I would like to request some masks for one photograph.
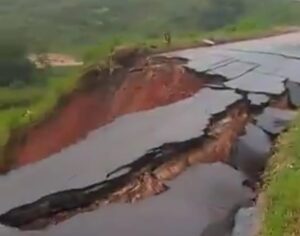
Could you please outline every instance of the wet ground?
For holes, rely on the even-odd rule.
[[[162,56],[187,59],[184,66],[198,74],[210,78],[219,77],[217,88],[202,88],[193,96],[169,105],[124,116],[105,126],[92,132],[87,138],[47,159],[12,172],[0,178],[1,197],[0,202],[0,213],[9,212],[0,216],[0,223],[21,227],[38,219],[28,217],[28,222],[23,220],[30,215],[52,218],[59,213],[74,215],[70,220],[55,222],[59,225],[51,225],[45,229],[33,232],[25,231],[20,232],[6,227],[0,227],[0,233],[4,236],[33,235],[60,236],[79,235],[96,236],[100,233],[107,236],[120,234],[137,236],[154,234],[164,236],[184,235],[223,236],[230,235],[235,224],[235,216],[240,207],[250,207],[245,202],[254,198],[256,189],[252,187],[259,181],[272,149],[272,144],[277,135],[287,129],[289,122],[297,115],[291,108],[299,107],[300,59],[300,32],[264,39],[241,42],[207,48],[192,49],[170,53]],[[121,189],[144,173],[148,173],[151,181],[163,181],[161,189],[152,189],[147,196],[140,197],[140,201],[131,204],[114,201],[88,213],[73,210],[86,207],[91,199],[96,202],[94,194],[99,186],[83,188],[100,182],[106,179],[107,174],[121,166],[143,159],[135,171],[127,168],[109,177],[108,183],[116,183]],[[284,109],[269,107],[269,102],[280,98],[287,90],[289,106]],[[166,178],[158,172],[159,168],[175,173],[171,178]],[[60,200],[65,197],[74,204],[62,207]],[[79,193],[70,191],[47,196],[52,193],[79,188]],[[107,188],[105,199],[109,199],[109,191],[114,192],[115,188]],[[245,185],[245,179],[254,182],[253,186]],[[155,167],[148,168],[152,161],[156,163]],[[229,139],[226,134],[233,130]],[[135,191],[135,196],[144,192]],[[181,171],[177,171],[178,166],[182,166]],[[42,197],[46,197],[37,202],[33,202]],[[123,173],[125,181],[121,181]],[[230,153],[230,158],[225,157]]]

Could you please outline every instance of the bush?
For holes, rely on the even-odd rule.
[[[8,38],[0,40],[0,86],[8,86],[14,84],[26,84],[32,79],[35,69],[34,65],[30,61],[27,57],[26,45],[21,42],[23,41],[19,39],[20,43],[13,39]]]

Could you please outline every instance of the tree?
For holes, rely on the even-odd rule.
[[[24,41],[19,38],[17,43],[16,38],[14,39],[6,37],[6,38],[0,40],[0,86],[7,86],[16,83],[28,83],[33,76],[35,68],[34,66],[27,57],[27,49]]]

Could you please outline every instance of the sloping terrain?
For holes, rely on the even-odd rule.
[[[205,80],[198,79],[194,74],[186,72],[179,63],[168,61],[157,64],[154,62],[147,64],[144,62],[139,62],[138,68],[118,69],[111,75],[95,70],[87,73],[86,88],[79,91],[75,91],[61,102],[62,104],[57,109],[54,114],[41,123],[35,125],[24,133],[18,133],[12,138],[7,151],[10,160],[13,160],[13,166],[16,167],[36,161],[40,160],[58,152],[63,148],[85,137],[88,132],[105,124],[124,114],[153,108],[157,106],[165,105],[188,97],[192,95],[205,84]]]
[[[109,106],[108,118],[97,123],[98,128],[93,131],[80,141],[43,160],[16,170],[0,178],[0,187],[3,191],[0,201],[0,221],[4,226],[0,228],[2,235],[53,235],[66,236],[75,234],[93,236],[99,235],[100,231],[107,235],[113,236],[121,233],[127,235],[153,235],[153,228],[156,235],[248,235],[254,232],[251,222],[256,218],[257,214],[252,214],[245,220],[251,223],[241,228],[240,209],[255,212],[255,204],[263,172],[272,152],[272,145],[278,136],[288,128],[289,123],[296,115],[294,109],[298,107],[300,61],[299,32],[260,40],[255,40],[207,48],[192,49],[168,53],[137,64],[129,69],[130,75],[143,72],[142,82],[136,77],[123,78],[111,77],[119,89],[109,101],[122,101]],[[157,70],[173,76],[153,77],[152,72]],[[98,81],[92,79],[85,87],[97,89]],[[192,85],[178,86],[192,80],[197,87]],[[62,112],[73,100],[69,100],[61,108]],[[92,123],[93,113],[89,113],[87,122]],[[166,86],[162,82],[166,78],[172,78]],[[91,125],[83,132],[97,128]],[[7,227],[19,228],[24,231],[16,231]],[[180,94],[171,100],[171,94]],[[27,145],[18,144],[21,150]],[[137,106],[142,111],[134,113]],[[54,117],[59,117],[62,113],[58,112]],[[167,93],[170,99],[163,99]],[[116,118],[126,112],[131,113]],[[37,138],[36,142],[46,142]],[[135,85],[130,84],[131,79]],[[117,70],[115,75],[121,72]]]

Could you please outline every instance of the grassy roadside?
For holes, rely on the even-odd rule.
[[[61,96],[70,92],[74,89],[77,83],[79,73],[78,69],[72,69],[59,75],[53,75],[39,78],[45,80],[42,85],[35,85],[18,88],[2,87],[0,89],[0,172],[5,169],[6,165],[10,162],[3,154],[5,146],[10,138],[11,131],[19,128],[28,126],[41,120],[55,107],[58,101]],[[30,111],[30,116],[26,116],[27,111]]]
[[[3,154],[4,147],[9,139],[11,131],[19,128],[28,126],[43,119],[55,106],[63,95],[70,93],[77,86],[77,82],[84,68],[69,70],[53,74],[48,78],[40,78],[47,81],[43,86],[27,86],[21,89],[5,88],[0,88],[0,171],[7,161],[10,162]],[[279,28],[252,27],[247,25],[242,24],[238,26],[225,28],[224,29],[208,33],[193,33],[181,35],[173,35],[172,44],[169,48],[162,38],[152,38],[148,39],[131,36],[120,37],[117,41],[112,39],[108,39],[101,44],[87,48],[74,49],[73,53],[78,55],[83,58],[86,66],[92,65],[106,59],[111,52],[111,49],[119,45],[124,45],[148,48],[152,50],[155,48],[154,52],[165,51],[191,47],[201,46],[203,38],[211,37],[218,42],[226,42],[262,37],[285,32],[287,31]],[[25,115],[27,111],[30,111],[30,117]],[[130,42],[128,45],[126,42]]]
[[[84,59],[85,63],[92,64],[100,60],[103,60],[109,54],[111,49],[122,45],[148,48],[153,52],[161,52],[203,46],[203,39],[211,38],[218,43],[223,43],[263,37],[270,36],[295,30],[295,27],[285,26],[286,25],[278,26],[256,26],[248,22],[242,22],[237,25],[230,26],[217,30],[209,32],[192,32],[176,33],[172,34],[172,42],[171,46],[166,45],[162,35],[158,38],[146,38],[136,35],[119,35],[117,40],[114,38],[109,38],[94,46],[84,47],[73,49],[73,52],[67,50],[66,53],[74,53]]]
[[[263,220],[261,236],[300,236],[300,190],[299,186],[300,176],[300,114],[292,125],[291,130],[282,135],[276,148],[277,152],[271,162],[266,174],[266,184],[263,197]]]

